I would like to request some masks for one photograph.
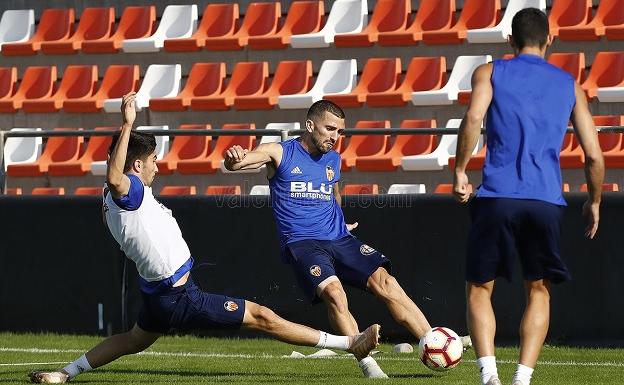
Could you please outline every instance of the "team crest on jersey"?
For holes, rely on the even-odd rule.
[[[310,267],[310,274],[316,277],[318,277],[321,275],[322,271],[319,265],[314,265]]]
[[[375,251],[375,249],[365,244],[363,244],[360,248],[360,250],[361,254],[366,255],[370,255],[374,253]]]
[[[238,306],[235,302],[231,301],[228,301],[224,303],[224,309],[230,312],[233,312],[237,310],[238,310]]]
[[[334,178],[335,174],[331,166],[327,165],[329,166],[326,166],[326,174],[328,181],[332,181]]]

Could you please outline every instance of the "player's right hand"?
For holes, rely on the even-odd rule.
[[[245,149],[243,149],[240,145],[236,145],[231,147],[226,151],[225,156],[225,160],[226,162],[235,163],[241,162],[245,157],[247,154],[249,150]]]
[[[455,172],[454,176],[453,187],[453,194],[456,200],[461,203],[465,203],[469,200],[471,192],[469,188],[469,181],[467,176],[465,172]]]
[[[123,116],[123,124],[132,126],[136,118],[136,92],[130,92],[122,97],[121,111]]]
[[[599,223],[599,203],[593,203],[587,199],[583,206],[583,214],[587,219],[587,225],[585,229],[585,238],[593,239],[597,231]]]

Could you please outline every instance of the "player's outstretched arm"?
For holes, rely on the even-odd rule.
[[[252,151],[247,150],[237,145],[230,148],[226,151],[224,163],[225,168],[230,171],[234,171],[252,169],[256,169],[268,163],[272,163],[277,168],[281,160],[282,152],[282,146],[278,143],[266,143],[260,145]]]
[[[124,173],[124,167],[126,159],[131,129],[136,117],[135,103],[136,93],[132,92],[123,96],[122,101],[121,110],[123,117],[123,123],[121,127],[119,139],[110,156],[107,169],[107,177],[106,181],[112,195],[116,198],[120,198],[128,194],[130,186],[130,180]]]
[[[598,228],[599,218],[599,208],[601,200],[602,185],[604,177],[604,161],[602,152],[599,144],[598,135],[590,112],[589,111],[585,94],[579,84],[575,83],[576,104],[573,110],[571,118],[578,141],[585,155],[585,174],[588,187],[588,198],[583,207],[583,213],[587,218],[588,222],[585,232],[585,236],[591,239],[595,236]]]

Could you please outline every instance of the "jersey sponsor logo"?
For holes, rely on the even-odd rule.
[[[334,171],[330,165],[327,165],[326,168],[326,176],[328,181],[332,181],[333,180],[335,175]]]
[[[321,183],[319,187],[315,189],[312,182],[296,182],[292,181],[294,182],[290,182],[290,196],[296,198],[304,198],[319,199],[328,201],[331,200],[332,195],[333,191],[333,184]]]
[[[373,254],[376,250],[369,246],[365,244],[363,244],[362,246],[361,244],[360,250],[361,254],[365,255],[369,255]]]
[[[238,310],[238,306],[235,302],[231,301],[226,301],[224,304],[225,311],[226,310],[230,312],[233,312],[237,310]]]
[[[322,271],[319,265],[314,265],[310,267],[310,274],[313,276],[318,277],[321,275]]]
[[[292,169],[291,174],[303,174],[301,170],[297,165],[296,167]]]

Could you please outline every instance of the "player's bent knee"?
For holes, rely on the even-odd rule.
[[[346,312],[348,308],[346,294],[340,284],[336,282],[332,282],[326,286],[321,294],[321,297],[327,304],[338,312]]]
[[[274,326],[276,322],[279,318],[272,310],[264,306],[259,305],[254,303],[249,303],[246,306],[246,311],[249,315],[249,317],[246,316],[244,320],[245,326],[257,329],[264,330],[271,330]]]

